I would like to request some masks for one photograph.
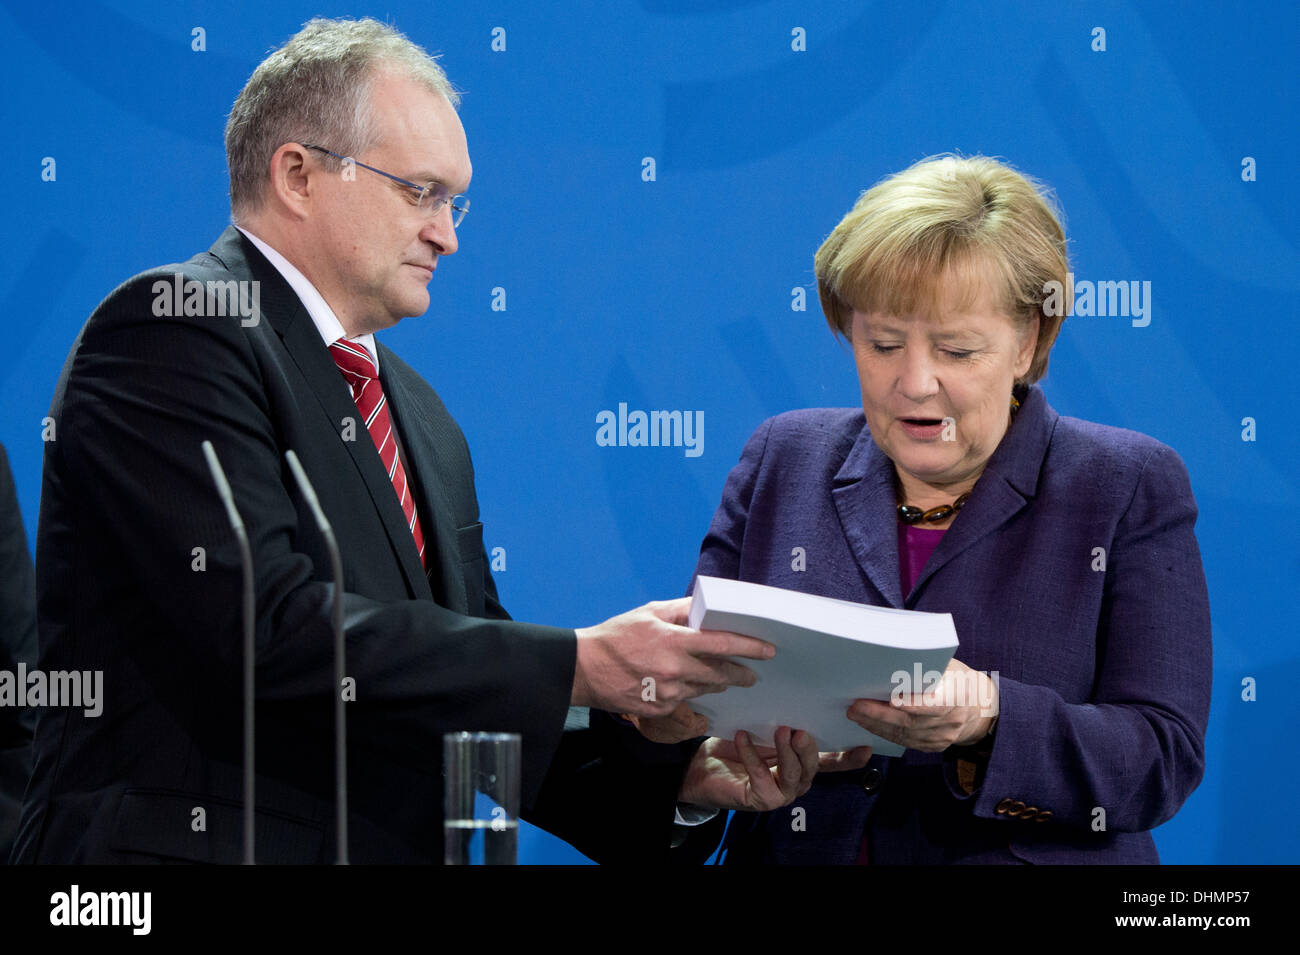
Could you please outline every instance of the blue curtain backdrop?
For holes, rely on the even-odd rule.
[[[436,387],[465,430],[475,457],[488,549],[504,548],[503,601],[517,619],[588,625],[643,601],[682,594],[726,476],[747,436],[766,417],[791,408],[859,403],[853,359],[828,331],[817,307],[811,256],[863,188],[925,156],[947,151],[996,155],[1053,185],[1065,210],[1077,280],[1151,282],[1149,319],[1074,315],[1065,323],[1043,387],[1059,412],[1151,434],[1178,450],[1191,472],[1213,613],[1215,672],[1205,780],[1179,814],[1155,833],[1162,859],[1172,863],[1297,862],[1297,703],[1296,582],[1300,570],[1297,397],[1297,11],[1293,2],[827,3],[774,0],[631,0],[353,3],[29,2],[0,9],[5,112],[2,421],[30,540],[34,540],[40,493],[41,423],[70,343],[92,308],[127,275],[204,250],[229,221],[222,129],[230,103],[257,62],[312,16],[377,16],[435,52],[464,96],[461,112],[474,165],[473,211],[460,231],[461,250],[438,268],[429,312],[381,335]],[[703,412],[703,449],[598,447],[596,415],[620,407]],[[533,829],[520,840],[523,861],[582,861],[576,851]]]

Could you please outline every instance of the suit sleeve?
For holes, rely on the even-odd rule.
[[[704,738],[669,745],[650,742],[628,723],[614,715],[592,709],[589,729],[567,732],[532,820],[600,862],[622,864],[700,864],[709,858],[723,836],[728,814],[724,811],[698,826],[674,827],[676,799],[685,770]],[[747,445],[742,460],[729,476],[722,504],[703,546],[697,573],[736,577],[746,511],[769,425],[765,424]]]
[[[570,811],[554,815],[555,832],[598,861],[634,864],[648,861],[695,865],[706,861],[722,839],[729,815],[725,810],[706,822],[695,826],[674,826],[676,799],[687,766],[705,738],[699,738],[674,745],[655,744],[645,739],[631,725],[613,715],[592,710],[592,731],[588,739],[567,740],[569,760],[581,761],[583,751],[596,746],[604,756],[581,765],[580,772],[566,778],[581,781],[584,796],[572,799],[566,808],[559,800],[542,807],[552,811],[563,807]],[[694,576],[705,575],[738,579],[746,517],[771,426],[769,419],[752,435],[726,482],[722,500],[703,543]],[[631,800],[630,810],[647,823],[632,835],[609,841],[609,835],[626,826],[624,814],[619,810],[620,800]],[[575,804],[583,807],[582,827],[571,810]],[[591,836],[598,831],[602,836],[595,842]]]
[[[672,745],[651,742],[626,721],[613,714],[585,708],[578,712],[585,727],[565,728],[535,804],[522,814],[525,820],[561,838],[598,863],[636,865],[687,865],[703,863],[717,846],[727,819],[725,811],[695,827],[673,827],[677,797],[686,770],[703,738]],[[510,620],[500,600],[485,552],[480,562],[484,570],[485,617]]]
[[[226,470],[250,537],[256,577],[256,682],[259,699],[279,703],[327,699],[334,694],[330,619],[333,585],[316,579],[311,559],[294,546],[302,518],[290,494],[282,440],[249,336],[276,334],[265,323],[245,330],[235,319],[160,317],[153,315],[150,275],[117,289],[86,325],[62,386],[57,438],[49,450],[69,504],[97,531],[93,539],[63,540],[53,553],[72,566],[47,569],[54,580],[73,580],[112,568],[117,577],[149,590],[154,607],[140,627],[180,644],[165,647],[208,684],[238,686],[241,570],[237,549],[201,452],[201,442],[211,439]],[[458,615],[429,600],[379,600],[349,592],[343,597],[349,674],[355,681],[356,698],[381,716],[377,736],[366,741],[413,761],[438,765],[442,732],[466,728],[523,733],[524,804],[534,798],[561,733],[572,683],[576,649],[573,631]],[[110,608],[77,606],[68,613],[99,614]]]
[[[1097,637],[1097,673],[1093,698],[1087,703],[1068,703],[1051,687],[1000,679],[1000,714],[983,784],[969,797],[954,788],[954,795],[971,800],[976,816],[1025,825],[1007,810],[1017,801],[1050,813],[1049,822],[1094,831],[1140,831],[1156,827],[1173,816],[1202,778],[1210,693],[1211,637],[1207,588],[1193,528],[1197,512],[1185,467],[1173,450],[1162,446],[1146,460],[1128,508],[1120,520],[1107,557],[1106,582]]]
[[[560,837],[599,863],[635,865],[686,865],[703,863],[718,845],[725,827],[726,811],[695,827],[674,827],[676,799],[686,768],[704,739],[691,740],[676,744],[658,744],[645,739],[632,725],[612,714],[592,709],[588,729],[566,731],[535,808],[524,818]]]

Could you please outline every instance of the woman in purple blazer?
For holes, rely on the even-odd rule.
[[[820,299],[830,326],[853,345],[863,408],[795,411],[768,420],[753,434],[728,479],[695,573],[746,580],[869,604],[952,614],[960,644],[933,702],[856,701],[845,717],[908,748],[899,758],[873,757],[863,770],[819,773],[809,793],[781,811],[735,814],[724,843],[728,863],[1158,863],[1150,830],[1172,817],[1201,779],[1212,669],[1208,596],[1193,527],[1197,513],[1185,467],[1173,450],[1145,435],[1057,415],[1038,386],[1061,323],[1070,308],[1066,238],[1044,188],[993,159],[947,157],[921,162],[866,191],[815,256]]]

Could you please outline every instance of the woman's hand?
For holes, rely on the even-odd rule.
[[[880,737],[920,751],[939,752],[951,746],[974,743],[988,735],[996,722],[999,702],[997,684],[984,673],[973,670],[954,658],[949,663],[941,679],[922,694],[904,696],[900,702],[859,699],[846,711],[849,719]]]

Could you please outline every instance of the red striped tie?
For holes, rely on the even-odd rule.
[[[423,564],[425,548],[424,536],[399,455],[385,396],[377,376],[377,369],[365,347],[340,338],[330,345],[331,354],[348,384],[357,407],[383,462],[403,510]]]

